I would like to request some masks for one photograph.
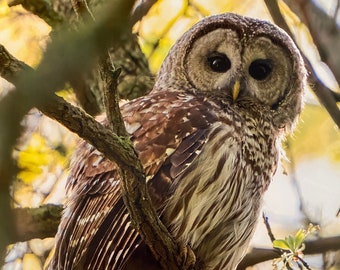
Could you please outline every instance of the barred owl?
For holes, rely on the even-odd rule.
[[[161,68],[153,90],[147,95],[128,102],[121,106],[122,115],[128,132],[146,172],[148,189],[154,206],[174,238],[180,243],[189,245],[196,254],[198,269],[235,269],[244,255],[256,224],[262,198],[276,170],[280,154],[280,144],[284,135],[292,129],[300,112],[306,74],[301,56],[293,42],[285,32],[268,22],[232,14],[222,14],[203,19],[182,36],[171,49]],[[67,187],[67,206],[58,231],[55,255],[50,264],[50,269],[161,269],[158,263],[131,224],[120,193],[120,175],[116,164],[111,162],[89,144],[82,142],[78,148],[73,161]]]

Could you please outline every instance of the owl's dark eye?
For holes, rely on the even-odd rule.
[[[266,79],[272,71],[273,69],[273,65],[271,60],[269,59],[258,59],[254,61],[253,61],[249,67],[249,74],[255,79],[260,81]]]
[[[216,52],[207,57],[207,61],[210,68],[215,72],[221,73],[225,72],[230,69],[231,65],[231,63],[229,59],[225,54],[219,53]]]

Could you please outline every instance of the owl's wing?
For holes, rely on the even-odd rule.
[[[120,269],[125,265],[128,258],[137,248],[141,241],[137,233],[130,225],[128,214],[121,197],[119,182],[120,178],[117,165],[104,158],[102,154],[83,141],[75,154],[76,158],[72,165],[68,184],[69,202],[58,233],[55,259],[52,263],[52,269]],[[174,175],[178,174],[188,166],[199,152],[207,135],[209,124],[215,117],[209,110],[202,100],[174,93],[160,92],[130,102],[122,106],[122,114],[128,131],[147,174],[149,192],[156,207],[160,208],[168,195]]]

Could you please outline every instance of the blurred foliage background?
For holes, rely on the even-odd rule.
[[[319,103],[311,90],[306,95],[306,104],[301,116],[301,120],[295,132],[285,143],[287,159],[283,161],[283,168],[278,174],[266,197],[264,209],[272,223],[273,231],[279,236],[286,235],[311,222],[321,225],[320,235],[340,235],[340,224],[338,214],[340,206],[340,136],[338,129],[326,111]],[[24,123],[26,130],[13,154],[20,169],[17,179],[13,184],[12,194],[15,207],[36,207],[42,204],[51,203],[59,204],[63,202],[64,189],[69,161],[77,140],[76,136],[60,125],[34,109],[26,116]],[[179,36],[200,19],[209,15],[226,12],[230,12],[273,21],[263,0],[254,0],[237,1],[233,0],[220,1],[194,0],[187,1],[179,0],[159,0],[143,19],[135,24],[134,30],[138,35],[139,43],[148,61],[151,72],[156,74],[169,49]],[[50,40],[49,36],[51,29],[43,20],[32,14],[20,6],[8,7],[8,1],[0,0],[0,44],[4,45],[14,56],[33,67],[38,65],[42,57],[46,45]],[[279,1],[280,7],[300,47],[311,61],[323,83],[333,90],[339,92],[339,86],[326,65],[320,61],[320,57],[307,28],[283,1]],[[18,243],[9,248],[6,264],[3,269],[42,269],[44,261],[53,245],[53,239],[35,239],[26,243]],[[313,269],[340,269],[340,259],[332,256],[332,266],[327,268],[324,255],[312,256],[309,262]],[[339,1],[331,0],[318,0],[317,5],[339,23]],[[270,247],[270,242],[260,221],[259,229],[254,238],[253,245]],[[12,85],[0,78],[0,97],[12,90]],[[253,269],[271,269],[270,263],[253,267]],[[74,101],[72,91],[66,89],[63,95]]]

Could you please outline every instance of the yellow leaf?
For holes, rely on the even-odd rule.
[[[34,254],[32,254],[28,253],[24,255],[23,260],[23,270],[42,270],[42,264],[39,258]]]

